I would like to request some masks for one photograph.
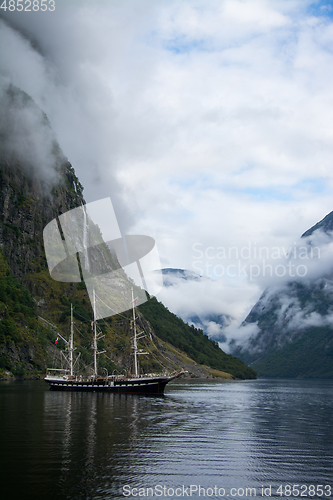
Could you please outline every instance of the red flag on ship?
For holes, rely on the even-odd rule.
[[[55,345],[58,344],[58,336],[55,341]]]

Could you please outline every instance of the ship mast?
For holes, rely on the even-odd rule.
[[[93,349],[94,369],[94,377],[97,378],[97,339],[96,320],[96,304],[95,289],[93,289],[93,312],[94,316],[93,327],[93,344],[92,349]]]
[[[137,336],[136,325],[135,310],[134,303],[133,286],[131,289],[132,296],[132,300],[133,320],[133,328],[134,332],[133,337],[133,345],[134,365],[134,373],[137,378],[138,375],[138,363],[137,356],[138,352],[137,345]]]
[[[74,349],[73,344],[73,339],[74,335],[73,328],[73,307],[71,303],[71,329],[69,347],[68,345],[69,353],[69,358],[70,372],[70,376],[73,376],[73,353]]]
[[[146,335],[144,333],[139,331],[139,334],[138,334],[136,326],[135,303],[136,299],[134,299],[133,290],[133,288],[131,288],[132,297],[133,325],[133,344],[134,366],[134,373],[135,377],[139,377],[138,355],[146,355],[150,354],[148,352],[144,352],[142,349],[138,349],[138,346],[137,341]]]
[[[98,350],[97,341],[104,337],[105,336],[101,334],[97,334],[96,310],[96,298],[95,289],[93,289],[93,309],[94,319],[92,323],[93,333],[93,340],[92,345],[94,364],[94,375],[93,373],[94,378],[98,378],[97,367],[97,355],[101,354],[107,351],[103,350],[98,352]]]

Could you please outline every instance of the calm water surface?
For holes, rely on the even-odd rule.
[[[264,380],[227,383],[180,381],[167,385],[165,398],[124,395],[50,392],[45,382],[0,382],[0,413],[1,447],[0,455],[1,497],[7,500],[51,500],[112,499],[137,498],[145,493],[145,498],[188,498],[191,492],[188,488],[193,485],[192,498],[221,498],[225,489],[225,498],[263,498],[263,490],[278,498],[305,498],[333,498],[328,488],[314,495],[308,485],[330,485],[333,492],[333,381],[317,380]],[[276,491],[280,485],[288,484],[305,485],[294,497],[282,488],[280,496]]]

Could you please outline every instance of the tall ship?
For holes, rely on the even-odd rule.
[[[138,359],[139,355],[149,354],[138,348],[138,341],[140,337],[137,332],[135,302],[132,288],[132,318],[131,322],[132,338],[133,374],[129,375],[108,375],[104,377],[98,374],[98,355],[106,351],[98,352],[97,342],[101,337],[97,332],[96,309],[96,302],[95,291],[93,295],[93,313],[94,311],[92,348],[93,354],[93,372],[90,376],[75,373],[74,347],[73,309],[71,305],[71,328],[69,340],[66,340],[58,331],[57,334],[65,343],[69,355],[65,357],[68,368],[48,368],[44,379],[49,385],[51,390],[60,391],[105,392],[112,393],[138,394],[149,395],[163,395],[166,385],[172,380],[186,373],[185,370],[177,371],[172,373],[156,374],[139,374],[139,364]]]

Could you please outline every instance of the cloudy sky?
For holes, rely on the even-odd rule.
[[[55,0],[55,10],[43,12],[1,12],[6,24],[1,26],[1,82],[11,82],[29,93],[47,115],[63,151],[74,167],[84,187],[87,203],[110,195],[123,233],[148,235],[155,238],[163,267],[184,268],[212,278],[201,285],[193,283],[162,292],[161,297],[174,312],[183,313],[188,309],[228,314],[241,322],[270,280],[261,267],[249,271],[249,263],[280,262],[276,257],[278,248],[282,259],[297,245],[299,236],[333,209],[332,188],[333,160],[333,1],[303,0]]]

